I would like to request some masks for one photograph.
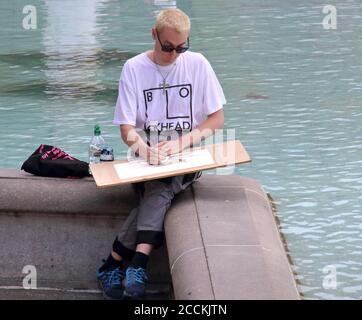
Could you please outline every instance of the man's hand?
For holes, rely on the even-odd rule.
[[[157,144],[156,146],[151,148],[149,147],[147,151],[147,162],[152,165],[160,165],[162,161],[164,161],[167,157],[167,155],[165,151],[161,150],[161,148],[157,147]]]
[[[120,129],[122,138],[125,143],[132,149],[134,153],[140,156],[147,161],[150,165],[157,165],[162,164],[160,163],[168,157],[164,150],[160,150],[157,146],[152,148],[147,145],[136,131],[134,126],[128,125],[120,125]]]
[[[156,145],[159,149],[167,155],[169,156],[173,154],[176,154],[182,152],[183,149],[181,140],[179,139],[175,139],[177,140],[163,141],[161,142]]]
[[[214,134],[216,129],[222,129],[224,125],[224,117],[223,110],[221,109],[209,115],[207,119],[194,129],[186,134],[181,136],[179,139],[168,141],[161,142],[155,146],[158,147],[169,155],[176,154],[181,152],[185,149],[198,145],[202,141]]]

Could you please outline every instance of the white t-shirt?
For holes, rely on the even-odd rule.
[[[202,54],[188,51],[179,55],[174,64],[166,66],[158,66],[148,57],[147,52],[138,55],[128,60],[123,67],[119,83],[119,92],[116,105],[113,123],[117,125],[128,124],[143,130],[149,129],[150,121],[154,126],[155,122],[159,131],[169,130],[188,131],[198,126],[205,120],[207,116],[221,109],[226,102],[221,86],[210,64]],[[164,77],[167,85],[163,88]]]

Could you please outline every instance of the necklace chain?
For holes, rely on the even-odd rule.
[[[163,94],[165,94],[166,89],[165,91],[166,86],[170,86],[168,85],[170,84],[166,83],[166,80],[169,75],[174,69],[174,68],[176,65],[176,63],[173,63],[173,67],[172,65],[170,72],[169,70],[165,77],[159,68],[156,58],[155,54],[153,52],[153,55],[155,63],[157,70],[160,74],[163,79],[163,83],[158,85],[163,88]]]

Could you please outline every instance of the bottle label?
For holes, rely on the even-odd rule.
[[[104,146],[101,152],[100,159],[102,161],[113,161],[114,159],[114,157],[113,148],[108,146]]]
[[[101,156],[102,148],[99,146],[91,144],[90,147],[90,151],[93,156],[99,157]]]

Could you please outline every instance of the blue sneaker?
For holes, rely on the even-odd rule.
[[[97,274],[97,278],[100,286],[103,292],[103,296],[107,299],[123,299],[124,288],[122,284],[124,277],[124,273],[119,267],[112,270],[107,270],[101,271],[98,268]]]
[[[134,299],[136,300],[144,298],[145,292],[146,281],[148,280],[145,269],[140,267],[136,268],[131,266],[129,266],[126,271],[126,275],[124,295],[125,298]]]

